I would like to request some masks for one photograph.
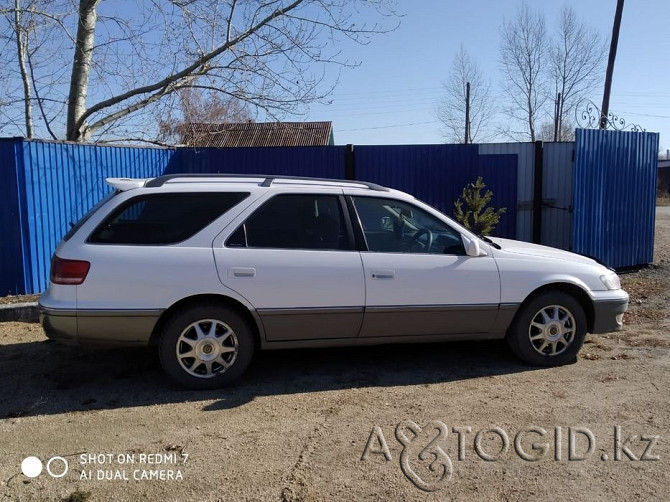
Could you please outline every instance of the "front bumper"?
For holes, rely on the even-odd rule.
[[[622,291],[624,296],[617,298],[605,299],[593,302],[594,312],[593,328],[590,332],[594,334],[613,332],[621,330],[623,326],[623,315],[627,309],[629,301],[628,295]]]

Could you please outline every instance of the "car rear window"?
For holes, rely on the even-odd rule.
[[[101,207],[112,198],[121,192],[117,190],[108,194],[96,204],[76,223],[70,222],[70,228],[63,237],[64,242],[65,241],[69,240],[90,217],[97,212],[97,210]]]
[[[97,227],[89,237],[87,242],[95,244],[154,245],[174,244],[188,239],[247,197],[249,193],[214,192],[216,193],[173,193],[144,195],[133,198],[118,207]]]

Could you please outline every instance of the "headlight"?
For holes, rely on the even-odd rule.
[[[608,290],[617,290],[621,288],[620,278],[617,274],[613,272],[608,273],[600,276],[601,281]]]

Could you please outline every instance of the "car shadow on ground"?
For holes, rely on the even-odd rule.
[[[187,402],[214,401],[202,405],[201,409],[207,411],[229,409],[245,404],[260,396],[301,393],[367,387],[382,387],[445,383],[467,379],[529,371],[535,369],[522,363],[511,354],[503,341],[459,342],[449,343],[271,351],[258,353],[247,371],[238,382],[226,388],[210,391],[189,391],[178,388],[167,379],[161,370],[155,350],[147,349],[86,350],[44,341],[0,345],[0,419],[91,410]]]

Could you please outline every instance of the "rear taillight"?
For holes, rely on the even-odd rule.
[[[50,280],[55,284],[70,285],[78,285],[83,283],[86,277],[90,267],[89,261],[63,259],[54,255],[51,264]]]

